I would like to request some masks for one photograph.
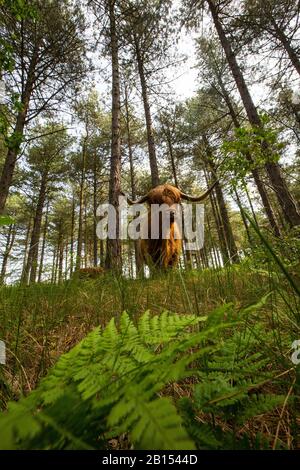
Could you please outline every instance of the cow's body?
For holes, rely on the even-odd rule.
[[[142,224],[147,228],[141,227],[141,238],[139,241],[139,252],[141,260],[150,267],[171,268],[177,265],[182,247],[182,236],[180,227],[176,220],[181,210],[181,200],[187,200],[196,202],[201,201],[206,198],[213,188],[214,185],[201,196],[190,196],[181,192],[178,188],[168,184],[164,184],[156,187],[149,191],[149,193],[137,201],[132,201],[127,197],[128,204],[148,203],[148,212],[145,220],[148,223]],[[151,208],[159,206],[163,208],[161,218],[154,218]],[[158,225],[158,230],[159,236],[155,238],[152,237],[152,229],[155,221]],[[167,225],[162,224],[162,214],[167,215]]]
[[[148,212],[145,221],[145,228],[141,226],[141,238],[139,242],[139,249],[141,260],[150,267],[168,268],[176,265],[178,261],[182,246],[182,239],[176,219],[181,198],[179,189],[170,185],[166,184],[158,186],[150,191],[147,196]],[[158,238],[153,238],[151,232],[154,228],[154,223],[158,224],[157,230]],[[153,208],[160,207],[161,213],[154,218]],[[163,217],[165,217],[165,226],[163,223]]]
[[[166,238],[161,237],[157,239],[143,238],[139,240],[139,251],[141,260],[149,266],[152,266],[164,268],[169,268],[177,265],[182,246],[182,239],[176,222],[171,223],[169,233],[165,234]]]

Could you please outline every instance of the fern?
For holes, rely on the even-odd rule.
[[[281,405],[282,406],[286,397],[283,395],[255,395],[250,398],[249,399],[247,404],[244,408],[243,412],[239,414],[238,419],[237,417],[237,422],[242,424],[246,421],[258,415],[267,413],[272,410]]]
[[[271,336],[265,332],[260,325],[246,325],[246,327],[236,330],[232,336],[223,340],[222,345],[206,363],[206,367],[198,372],[199,382],[195,387],[193,397],[194,417],[201,411],[226,422],[230,421],[234,428],[245,423],[247,420],[272,411],[284,403],[285,395],[264,395],[257,391],[266,381],[274,376],[274,369],[268,371],[269,358],[264,356],[261,347],[261,341],[262,337],[267,342]],[[211,425],[210,432],[205,434],[203,426],[193,420],[190,430],[199,448],[219,448],[217,442],[223,442],[221,447],[234,449],[255,447],[258,443],[250,442],[245,436],[237,438],[234,432],[229,431],[227,436],[216,427]],[[256,310],[251,305],[243,314]],[[266,445],[265,441],[261,442],[262,447]],[[211,446],[215,439],[218,441]]]
[[[259,326],[251,325],[248,318],[254,307],[240,313],[239,318],[247,315],[247,323],[234,318],[231,304],[218,308],[209,318],[190,315],[178,315],[167,312],[153,316],[147,310],[136,325],[126,312],[122,313],[118,326],[113,318],[104,329],[96,328],[71,350],[62,356],[35,390],[17,403],[10,403],[7,410],[0,418],[0,449],[93,449],[106,448],[109,439],[127,433],[132,446],[137,449],[190,449],[249,448],[261,445],[246,438],[237,438],[232,430],[225,433],[209,419],[205,424],[198,419],[199,413],[207,413],[213,417],[217,414],[219,420],[229,419],[237,425],[263,413],[267,413],[283,403],[284,395],[262,395],[255,389],[273,375],[266,369],[268,364],[259,347],[259,336],[268,337]],[[188,386],[190,398],[176,400],[166,396],[166,386],[179,381]],[[192,380],[183,382],[192,375]]]
[[[171,448],[193,448],[193,442],[190,440],[175,406],[169,398],[159,398],[158,393],[171,381],[180,380],[190,374],[189,364],[209,349],[198,349],[191,353],[190,348],[198,346],[209,333],[197,330],[197,325],[205,319],[190,315],[179,316],[165,312],[152,318],[147,311],[135,326],[125,311],[121,317],[118,329],[113,318],[103,332],[98,327],[67,354],[63,355],[34,392],[11,407],[1,418],[0,442],[1,448],[93,448],[99,448],[99,436],[114,432],[117,437],[124,430],[130,433],[132,442],[136,447],[160,449]]]

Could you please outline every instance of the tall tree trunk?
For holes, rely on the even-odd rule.
[[[220,249],[216,249],[213,239],[212,233],[212,229],[209,218],[206,211],[205,216],[205,223],[206,233],[208,232],[209,235],[210,247],[209,253],[211,254],[211,258],[213,266],[214,267],[222,266],[223,256],[221,261],[219,250]],[[207,266],[204,263],[204,267],[208,267],[209,267],[209,263],[207,258]],[[227,254],[226,252],[227,260],[228,258]]]
[[[266,189],[260,176],[258,168],[252,168],[251,172],[262,201],[263,207],[271,227],[275,236],[280,237],[280,231],[274,212],[270,203]],[[232,104],[231,100],[224,84],[220,75],[218,78],[218,82],[221,89],[222,95],[227,106],[235,127],[238,128],[240,127],[240,123],[235,110]],[[253,159],[249,153],[246,153],[245,156],[248,161],[252,163]]]
[[[82,250],[83,240],[83,217],[85,188],[85,184],[86,162],[86,147],[87,137],[85,137],[83,142],[82,149],[82,164],[80,184],[79,205],[78,231],[77,244],[77,249],[75,269],[77,271],[80,269],[81,265]]]
[[[125,87],[125,103],[126,123],[127,141],[128,145],[128,149],[130,168],[131,193],[132,199],[135,200],[136,198],[136,188],[135,175],[133,158],[133,154],[131,136],[130,121],[130,117],[128,103],[128,94],[126,84]],[[138,240],[134,240],[134,249],[135,255],[136,273],[138,276],[141,271],[142,267],[142,262],[139,251],[139,244]]]
[[[297,205],[291,194],[283,177],[282,178],[281,170],[279,165],[268,161],[265,165],[268,175],[272,184],[272,188],[274,191],[281,208],[282,214],[288,225],[292,227],[300,225],[300,213]]]
[[[16,229],[15,225],[10,225],[9,228],[7,236],[6,244],[5,249],[3,255],[1,271],[0,278],[0,285],[3,284],[5,279],[8,260],[12,249],[15,238],[16,233]]]
[[[121,244],[119,230],[119,208],[118,199],[120,191],[121,181],[121,152],[120,129],[120,87],[119,68],[118,43],[115,14],[115,1],[109,0],[110,38],[110,47],[112,66],[112,125],[111,148],[111,162],[109,188],[109,203],[113,205],[116,211],[116,237],[113,239],[107,238],[107,248],[105,264],[107,269],[113,269],[120,272],[121,266]]]
[[[213,157],[211,148],[207,138],[204,134],[203,137],[203,141],[207,152],[206,163],[209,167],[211,172],[213,175],[215,180],[217,180],[215,188],[215,192],[217,199],[219,208],[222,227],[224,234],[227,247],[231,262],[238,263],[239,259],[238,252],[234,238],[232,229],[224,197],[222,188],[218,180],[217,176],[217,172]]]
[[[259,174],[259,170],[256,168],[252,170],[252,174],[262,201],[263,206],[269,222],[275,236],[279,237],[281,236],[281,232],[275,215],[273,209],[269,200],[268,194]]]
[[[191,270],[193,268],[192,257],[191,250],[186,250],[188,249],[184,248],[185,258],[185,267],[187,270]]]
[[[223,265],[224,265],[229,262],[229,256],[225,236],[223,229],[223,227],[217,205],[216,198],[214,192],[211,192],[209,196],[211,204],[213,214],[215,221],[218,237],[220,245],[220,249],[222,256]],[[208,175],[206,171],[205,172],[205,177],[208,188],[210,184],[210,183]]]
[[[55,263],[54,280],[55,285],[57,282],[59,261],[59,256],[60,248],[59,243],[58,241],[56,248],[56,258]]]
[[[277,23],[275,18],[271,15],[270,18],[271,22],[273,26],[277,37],[283,46],[287,53],[292,63],[299,75],[300,75],[300,63],[299,56],[295,49],[291,46],[291,42],[290,41],[287,37],[284,32]]]
[[[24,254],[22,270],[20,282],[24,282],[26,281],[26,268],[28,256],[28,249],[31,232],[32,219],[30,216],[29,221],[27,227],[25,240],[24,247]]]
[[[34,220],[28,257],[25,277],[27,283],[29,279],[29,281],[33,283],[36,281],[36,277],[38,260],[39,245],[41,230],[41,226],[43,211],[46,195],[47,190],[48,176],[47,172],[44,172],[41,177],[41,182],[35,214]]]
[[[134,33],[135,50],[138,68],[139,75],[141,84],[146,124],[147,132],[147,137],[149,156],[151,175],[152,187],[159,185],[159,176],[154,138],[153,131],[152,120],[149,102],[148,95],[148,91],[146,79],[145,74],[143,58],[142,53],[137,35]]]
[[[55,246],[53,246],[53,254],[52,263],[51,278],[51,282],[52,284],[55,283],[55,270],[57,254],[57,247]]]
[[[48,201],[46,209],[45,219],[44,222],[43,239],[41,251],[40,260],[39,270],[38,277],[38,282],[41,282],[43,270],[44,261],[44,257],[46,241],[48,225],[48,221],[49,205],[49,201]]]
[[[171,137],[169,129],[167,129],[167,133],[166,138],[168,146],[169,153],[171,164],[172,171],[174,182],[176,187],[178,187],[178,182],[177,173],[174,156],[173,146]]]
[[[69,248],[69,241],[67,236],[65,244],[65,280],[69,279],[68,278],[68,268],[69,270],[68,261],[69,251],[68,246]]]
[[[84,199],[84,264],[85,268],[87,268],[89,264],[89,260],[88,262],[89,256],[89,252],[88,233],[88,226],[87,207],[87,196],[85,192]]]
[[[98,264],[98,247],[97,226],[97,156],[95,153],[94,158],[93,179],[93,263],[96,268]]]
[[[252,242],[251,236],[250,234],[248,222],[246,218],[244,213],[244,209],[242,205],[242,203],[237,190],[235,189],[234,188],[235,199],[236,197],[236,202],[239,208],[242,219],[246,232],[249,243],[251,246]]]
[[[61,283],[63,279],[63,263],[64,251],[64,247],[62,231],[62,224],[63,222],[61,221],[59,229],[58,240],[58,256],[59,260],[58,265],[58,282]]]
[[[249,120],[252,126],[262,129],[263,125],[257,111],[241,71],[230,43],[225,33],[219,17],[217,8],[214,0],[206,0],[208,4],[218,35],[226,56],[229,65],[234,78],[242,100]],[[276,163],[268,162],[265,167],[284,216],[288,224],[293,227],[293,226],[300,225],[300,214],[293,198],[281,174],[280,166]],[[262,146],[266,152],[271,152],[266,141]]]
[[[213,191],[210,195],[210,199],[217,230],[219,240],[221,253],[222,255],[223,265],[224,265],[230,262],[230,257],[228,251],[228,247],[226,241],[223,224],[221,218],[218,205],[216,196],[214,192]]]
[[[14,130],[12,136],[12,142],[8,149],[2,172],[0,180],[0,214],[3,214],[10,187],[12,183],[13,176],[18,154],[20,150],[27,115],[35,77],[35,73],[38,57],[38,45],[34,51],[29,66],[26,83],[22,92],[21,98],[22,108],[18,113]]]
[[[70,277],[71,277],[73,273],[74,259],[74,241],[75,221],[75,196],[73,191],[72,206],[71,224],[71,228],[70,247]]]
[[[105,266],[105,258],[104,245],[104,241],[102,240],[100,240],[100,266],[103,267]]]
[[[246,182],[245,181],[243,182],[244,186],[243,187],[248,201],[252,216],[254,221],[257,226],[259,226],[259,225],[254,208],[251,197],[249,193],[248,187]]]
[[[225,238],[231,262],[235,263],[239,263],[239,257],[230,222],[228,212],[225,201],[221,185],[217,182],[215,187],[215,191],[217,198],[222,223],[222,227],[225,235]]]
[[[24,109],[18,113],[16,124],[14,130],[13,135],[17,136],[18,142],[14,144],[8,149],[0,180],[0,214],[3,214],[10,187],[12,183],[13,176],[18,154],[20,150],[21,142],[21,136],[23,136],[24,129],[26,116],[27,112],[26,108],[22,108]],[[29,97],[28,100],[29,103]]]

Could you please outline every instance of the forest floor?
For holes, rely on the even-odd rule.
[[[286,280],[277,273],[264,270],[251,269],[245,264],[224,269],[184,272],[176,271],[150,279],[133,280],[113,277],[106,274],[94,280],[73,280],[57,285],[43,283],[29,286],[8,286],[0,288],[0,337],[6,344],[7,363],[0,376],[0,406],[5,409],[8,400],[14,400],[36,388],[38,382],[63,353],[69,350],[97,325],[106,326],[111,318],[119,319],[122,312],[126,311],[134,323],[148,309],[152,315],[165,311],[179,314],[208,315],[218,307],[230,302],[236,312],[258,303],[254,313],[254,320],[270,336],[261,338],[261,349],[267,357],[266,368],[276,367],[276,374],[284,373],[283,382],[278,385],[278,393],[290,394],[290,385],[295,382],[293,365],[290,359],[292,353],[291,344],[296,339],[300,339],[300,334],[295,322],[295,315],[299,317],[299,302],[286,284]],[[256,420],[247,425],[247,430],[255,436],[257,432],[267,435],[270,446],[276,439],[283,448],[293,448],[298,446],[292,426],[300,424],[290,405],[285,403],[284,407],[280,405],[269,413],[256,416]],[[259,304],[260,300],[270,292],[267,302]]]

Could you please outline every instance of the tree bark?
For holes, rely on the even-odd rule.
[[[74,241],[75,221],[75,198],[74,193],[73,191],[72,206],[71,226],[70,249],[70,277],[71,277],[73,273],[74,259]]]
[[[135,175],[133,157],[132,143],[131,136],[130,121],[130,117],[128,103],[128,97],[127,88],[125,84],[125,103],[126,123],[127,141],[128,145],[128,149],[130,168],[131,193],[132,199],[135,200],[136,198],[136,188]],[[139,245],[138,240],[134,240],[135,263],[136,267],[136,273],[138,276],[141,271],[143,266],[139,251]]]
[[[215,191],[218,203],[222,223],[222,227],[225,235],[225,238],[231,262],[235,263],[239,263],[239,257],[231,226],[225,201],[221,185],[217,182],[215,187]]]
[[[36,278],[38,259],[39,245],[41,230],[41,226],[43,210],[47,191],[48,176],[47,172],[44,172],[41,177],[41,182],[35,214],[34,220],[28,257],[27,261],[27,265],[25,271],[25,279],[27,283],[29,281],[35,284]]]
[[[291,44],[284,32],[278,25],[274,17],[270,16],[270,19],[275,31],[277,37],[283,46],[287,53],[292,63],[299,75],[300,75],[300,62],[298,54],[291,45]]]
[[[167,135],[166,135],[169,152],[170,159],[174,182],[176,187],[178,187],[178,182],[177,173],[174,156],[173,147],[171,136],[169,130],[167,130]]]
[[[8,260],[14,243],[16,233],[16,229],[15,225],[10,225],[8,231],[5,249],[3,256],[0,278],[0,285],[4,283],[5,279]]]
[[[102,240],[100,240],[100,266],[103,267],[105,266],[105,258],[104,245],[104,241]]]
[[[61,283],[63,279],[63,263],[64,251],[64,247],[62,231],[62,224],[63,222],[61,221],[59,229],[58,240],[58,259],[59,257],[58,266],[58,282]]]
[[[273,210],[269,200],[268,195],[260,176],[258,168],[252,168],[251,172],[258,191],[260,195],[265,212],[271,227],[275,236],[280,237],[281,233]],[[222,95],[227,106],[235,127],[238,128],[240,127],[240,123],[228,93],[221,78],[222,77],[218,77],[218,82],[221,89]],[[253,163],[253,160],[249,152],[244,155],[249,162]]]
[[[97,228],[97,214],[96,216],[97,210],[97,156],[95,153],[94,158],[93,179],[93,264],[96,268],[98,264],[98,247]]]
[[[241,71],[230,43],[223,29],[214,0],[206,0],[208,4],[218,35],[226,56],[229,65],[247,114],[249,120],[252,126],[262,129],[263,125],[257,111]],[[300,214],[293,198],[281,174],[280,166],[276,163],[270,162],[265,164],[265,167],[284,216],[288,224],[293,227],[293,226],[300,225]],[[266,141],[262,146],[267,153],[270,150]]]
[[[238,252],[234,238],[232,229],[224,197],[222,188],[218,180],[216,167],[214,162],[211,148],[207,138],[204,134],[203,137],[203,141],[206,149],[207,155],[205,159],[206,163],[209,167],[212,174],[217,182],[214,190],[216,195],[220,212],[220,216],[222,229],[224,234],[225,241],[228,251],[230,257],[230,261],[234,263],[238,263],[239,259]]]
[[[210,246],[210,250],[209,252],[213,267],[217,267],[222,266],[222,261],[224,266],[224,260],[222,255],[222,260],[221,260],[218,247],[216,248],[214,243],[213,242],[212,230],[209,218],[206,211],[205,216],[205,227],[207,228],[206,232],[208,232],[209,236]],[[220,241],[218,227],[217,230],[219,240]],[[228,261],[228,256],[226,251],[226,258]],[[209,263],[207,259],[207,267],[209,267]],[[215,218],[216,223],[217,225],[216,216]],[[212,201],[211,199],[211,204],[213,205]],[[222,249],[221,252],[222,254]]]
[[[253,219],[256,225],[259,226],[259,225],[254,208],[251,197],[249,193],[248,187],[246,182],[244,180],[244,188],[245,192],[249,205]]]
[[[300,225],[300,213],[298,207],[289,190],[287,186],[286,182],[282,176],[280,166],[277,164],[269,162],[265,164],[266,169],[272,184],[272,188],[276,195],[278,201],[280,205],[283,217],[290,227],[294,227]]]
[[[143,59],[137,35],[134,33],[134,40],[136,56],[138,66],[138,70],[141,84],[146,124],[147,132],[147,138],[150,164],[151,176],[152,187],[159,185],[159,176],[155,145],[153,131],[152,120],[149,102],[148,95],[148,91],[144,67]]]
[[[46,211],[44,223],[43,238],[42,246],[41,250],[40,261],[38,277],[38,282],[41,282],[43,270],[44,258],[45,249],[47,233],[48,225],[48,220],[49,206],[49,202],[48,200]]]
[[[83,216],[84,204],[85,184],[86,162],[86,147],[87,137],[85,137],[83,142],[82,149],[82,161],[81,176],[80,183],[79,206],[78,230],[77,245],[77,249],[75,269],[77,271],[80,269],[81,265],[82,248],[83,242]]]
[[[229,260],[229,256],[226,243],[225,236],[222,226],[220,215],[218,212],[218,210],[215,195],[212,191],[209,196],[211,204],[213,214],[215,221],[218,236],[219,240],[223,264],[224,266]],[[210,183],[209,178],[207,173],[205,170],[205,177],[208,188]]]
[[[281,232],[272,207],[266,190],[262,181],[260,177],[258,169],[257,170],[256,168],[252,170],[252,173],[256,186],[261,197],[262,203],[269,222],[273,232],[276,237],[280,237],[281,236]]]
[[[243,211],[243,208],[242,203],[237,190],[235,189],[234,188],[235,199],[236,197],[236,202],[239,208],[242,219],[246,232],[249,243],[251,246],[252,242],[251,236],[250,234],[248,222]]]
[[[191,251],[186,249],[184,249],[185,255],[185,259],[186,257],[185,261],[186,267],[185,265],[186,270],[190,270],[193,269],[192,256]]]
[[[25,282],[26,267],[27,263],[28,255],[28,248],[30,237],[31,232],[31,228],[32,218],[30,217],[27,227],[25,240],[24,247],[24,254],[22,270],[20,282]]]
[[[69,279],[68,278],[68,270],[69,268],[68,263],[68,259],[69,253],[68,249],[69,241],[67,236],[65,244],[65,280]]]
[[[0,216],[4,212],[6,201],[9,193],[9,189],[12,183],[13,176],[18,154],[19,154],[22,139],[31,96],[33,90],[35,71],[38,59],[38,48],[37,46],[33,53],[29,66],[26,83],[21,98],[22,109],[18,113],[14,130],[12,136],[16,141],[11,143],[8,149],[1,176],[0,181]]]
[[[117,271],[121,271],[121,246],[119,230],[119,209],[118,198],[120,193],[121,181],[121,150],[120,127],[120,84],[119,71],[118,42],[116,26],[115,11],[115,2],[111,0],[109,2],[110,40],[110,47],[112,66],[112,124],[111,147],[111,162],[109,188],[109,203],[114,206],[116,213],[116,238],[113,239],[107,238],[107,249],[106,253],[105,268]]]
[[[59,261],[59,243],[57,243],[56,248],[56,257],[55,262],[54,279],[54,283],[56,284],[57,282]]]
[[[53,252],[52,265],[51,278],[51,282],[52,284],[55,283],[55,269],[56,263],[57,251],[57,247],[55,246],[53,246]]]
[[[89,264],[89,252],[88,233],[88,225],[87,206],[87,196],[85,192],[84,197],[84,267],[87,268]]]

